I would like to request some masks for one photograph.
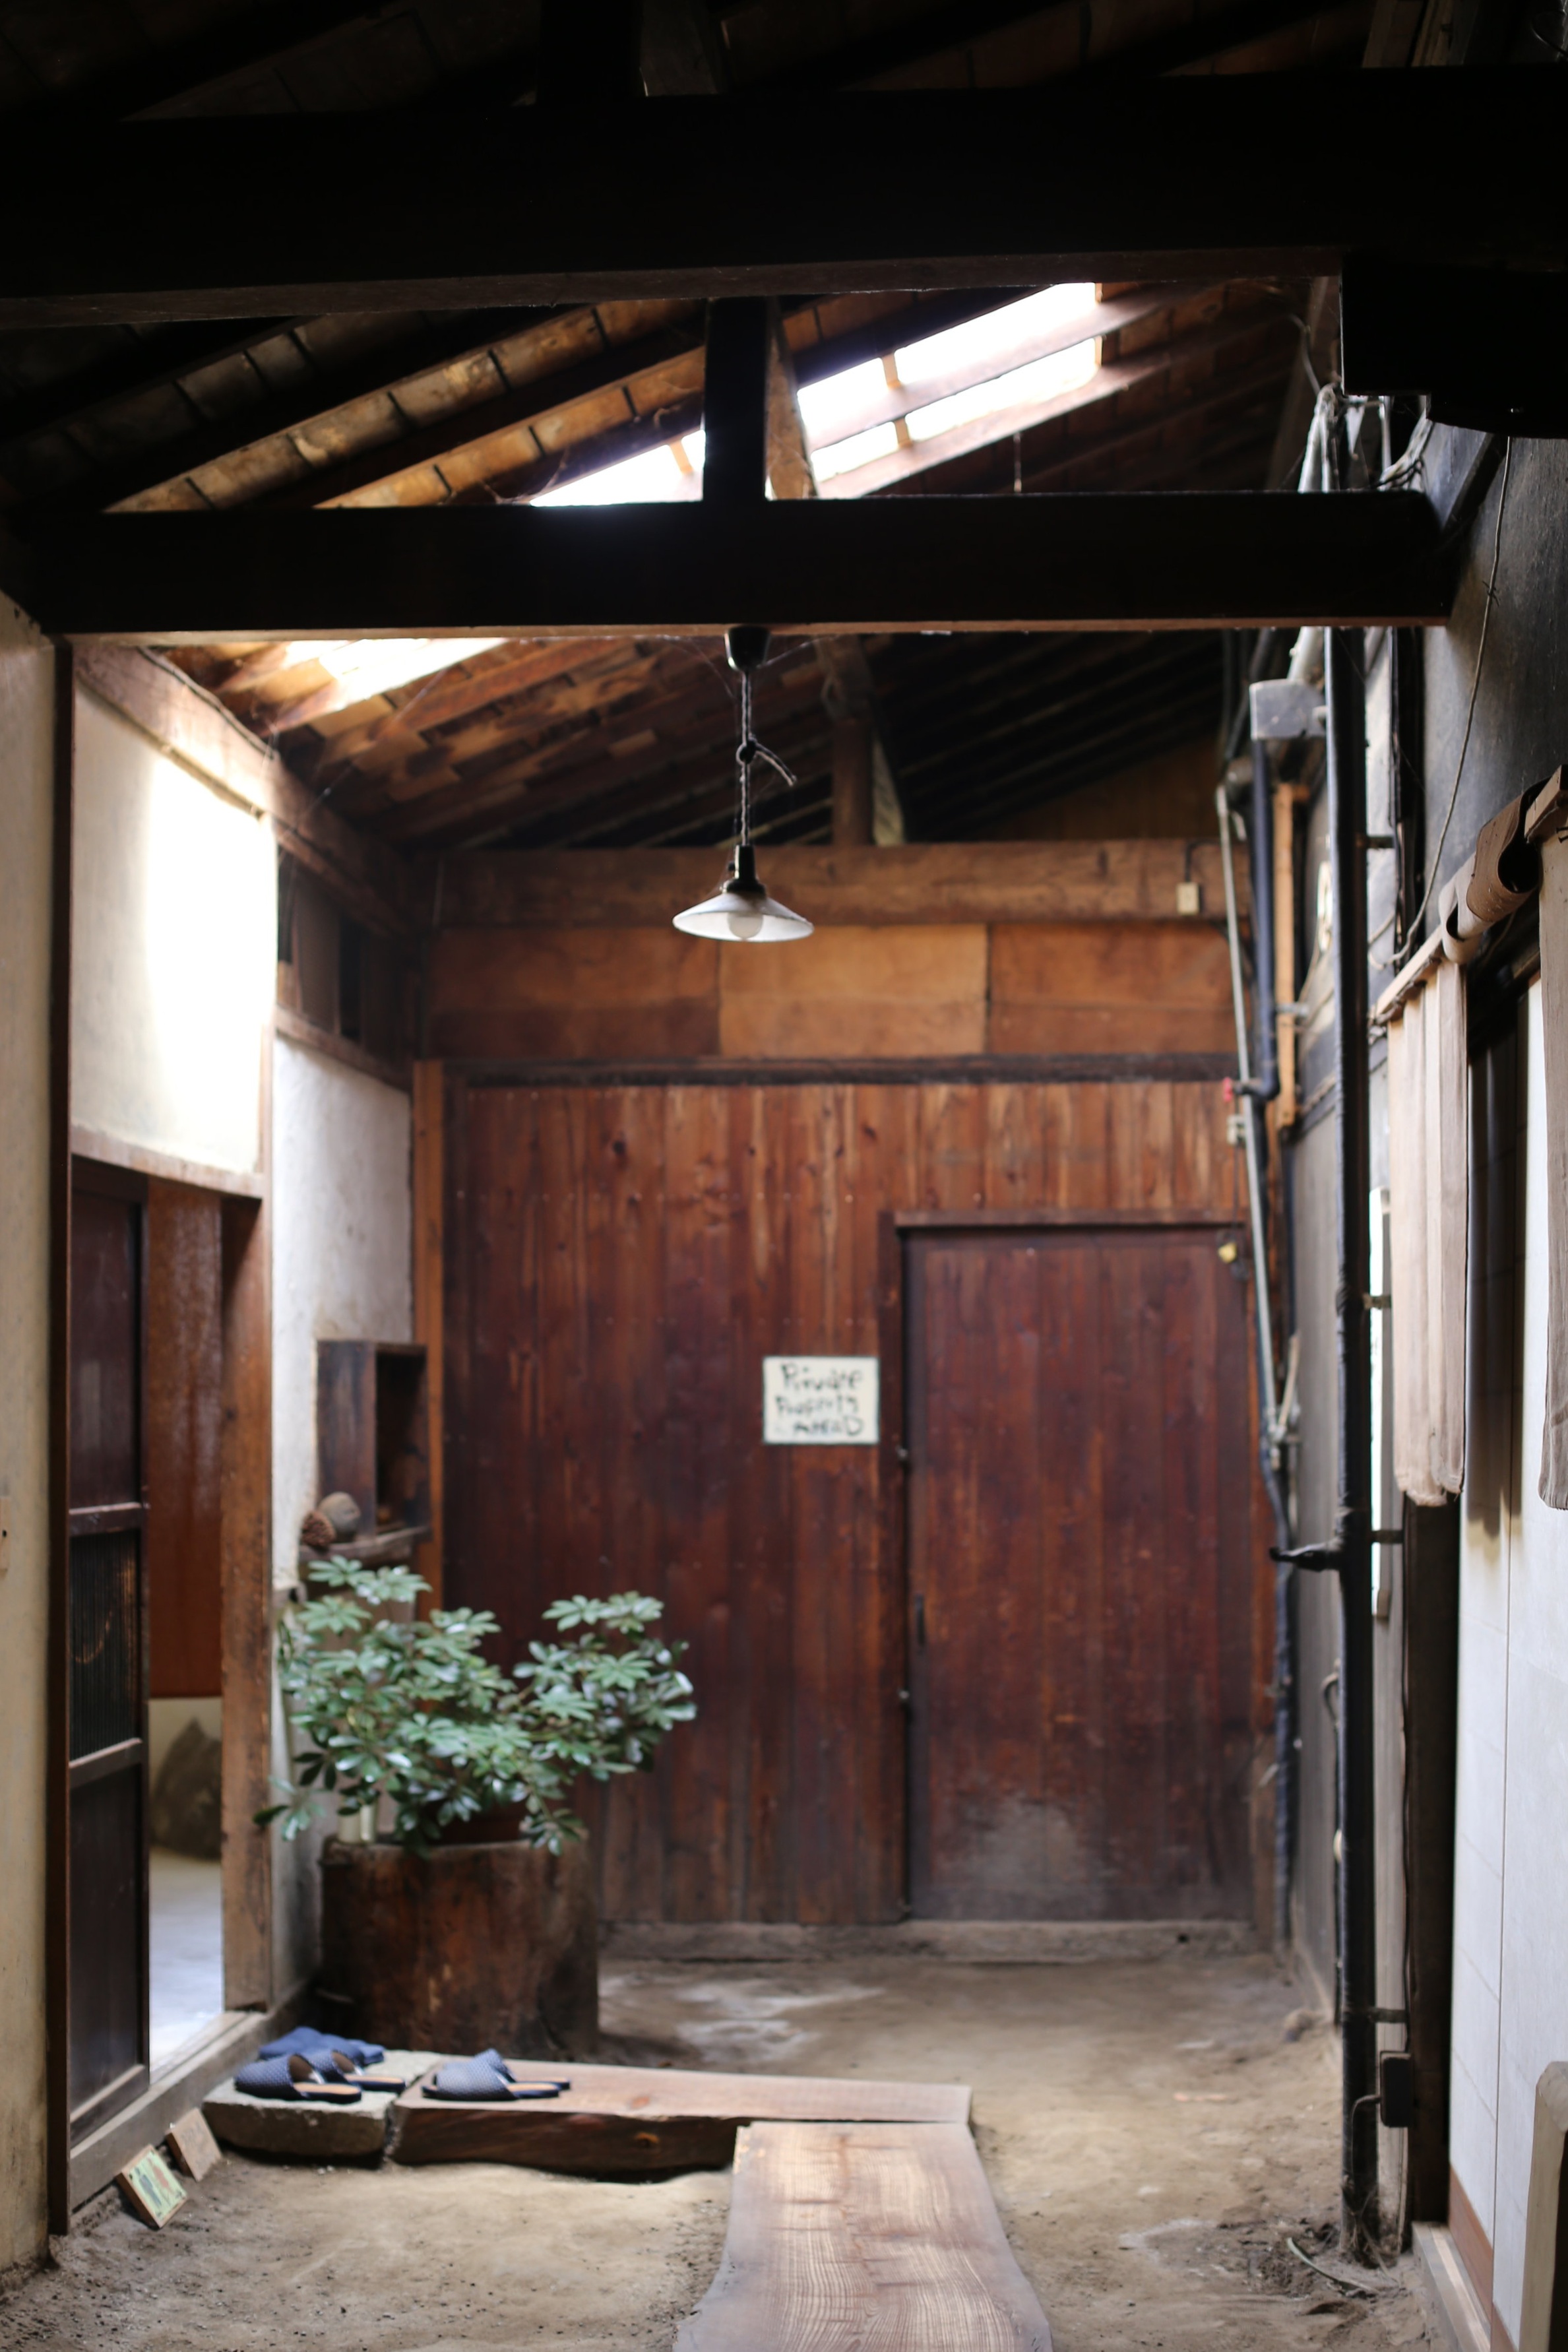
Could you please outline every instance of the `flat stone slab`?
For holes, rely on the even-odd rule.
[[[202,2113],[218,2141],[234,2147],[317,2163],[381,2156],[385,2147],[395,2094],[365,2092],[357,2103],[344,2105],[257,2098],[238,2091],[231,2078],[219,2084],[203,2102]],[[435,2053],[388,2050],[384,2068],[412,2084],[438,2062]]]

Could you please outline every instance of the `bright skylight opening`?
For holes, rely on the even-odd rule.
[[[592,506],[628,503],[681,502],[698,497],[706,438],[700,429],[683,437],[679,445],[686,461],[684,467],[669,443],[538,495],[531,502],[536,507]]]
[[[483,654],[506,642],[498,637],[302,642],[293,652],[299,662],[314,659],[348,690],[351,700],[365,700]]]
[[[1097,340],[1092,337],[1061,352],[1051,354],[909,413],[905,421],[912,440],[919,442],[936,437],[963,425],[1013,407],[1040,404],[1085,385],[1095,373],[1097,365]]]
[[[838,435],[852,428],[868,404],[886,396],[888,386],[883,362],[876,358],[799,389],[799,405],[808,436],[814,448],[833,442]]]
[[[852,470],[873,460],[892,454],[899,446],[895,423],[886,422],[812,452],[812,468],[820,482]]]
[[[899,349],[894,356],[899,381],[912,388],[956,373],[981,373],[988,361],[1005,362],[1019,347],[1059,329],[1091,319],[1097,304],[1092,282],[1071,282],[1051,287],[1019,301]]]

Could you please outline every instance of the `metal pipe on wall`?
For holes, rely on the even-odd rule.
[[[1340,1812],[1340,1986],[1342,2051],[1342,2245],[1355,2260],[1374,2260],[1378,2228],[1376,2088],[1373,1637],[1371,1599],[1368,988],[1365,853],[1365,718],[1361,634],[1333,630],[1326,639],[1328,805],[1333,893],[1337,1160],[1336,1213],[1339,1272],[1336,1308],[1339,1401],[1338,1498],[1334,1540],[1341,1601],[1339,1746]]]
[[[1255,1331],[1258,1359],[1260,1469],[1274,1518],[1277,1553],[1290,1544],[1291,1528],[1281,1474],[1282,1420],[1277,1390],[1267,1245],[1264,1174],[1267,1165],[1267,1137],[1262,1104],[1266,1089],[1250,1070],[1239,930],[1233,870],[1233,826],[1228,794],[1223,783],[1217,791],[1239,1070],[1238,1092],[1246,1152],[1254,1284]],[[1293,1772],[1293,1654],[1289,1594],[1291,1568],[1282,1562],[1276,1566],[1274,1707],[1275,1849],[1273,1940],[1277,1948],[1288,1942]],[[1253,898],[1254,1020],[1270,1044],[1269,1098],[1280,1091],[1274,1043],[1272,815],[1265,748],[1255,743],[1250,845]],[[1258,775],[1263,776],[1260,821]]]

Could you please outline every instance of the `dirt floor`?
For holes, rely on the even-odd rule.
[[[1218,2352],[1329,2346],[1365,2352],[1439,2343],[1408,2263],[1348,2294],[1298,2260],[1286,2240],[1333,2269],[1337,2045],[1322,2023],[1300,2032],[1300,1995],[1266,1959],[1183,1958],[1110,1966],[972,1966],[901,1958],[842,1966],[621,1966],[604,1983],[604,2026],[684,2065],[969,2082],[979,2147],[1010,2240],[1050,2317],[1057,2352]],[[497,2347],[604,2352],[667,2346],[715,2273],[727,2220],[727,2176],[710,2172],[649,2185],[602,2184],[489,2167],[302,2168],[229,2155],[161,2236],[132,2219],[110,2191],[56,2250],[56,2263],[0,2305],[0,2344],[62,2352],[254,2352],[298,2346],[344,2352],[468,2352]]]

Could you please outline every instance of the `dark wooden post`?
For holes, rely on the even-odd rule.
[[[761,509],[766,499],[768,388],[771,334],[768,302],[763,298],[746,297],[715,301],[708,306],[704,400],[705,448],[704,502]]]
[[[574,101],[584,104],[640,100],[643,90],[641,68],[642,0],[543,0],[536,81],[538,102]]]
[[[872,733],[866,719],[850,715],[833,720],[831,744],[831,835],[834,847],[869,845],[873,840],[873,811]]]

